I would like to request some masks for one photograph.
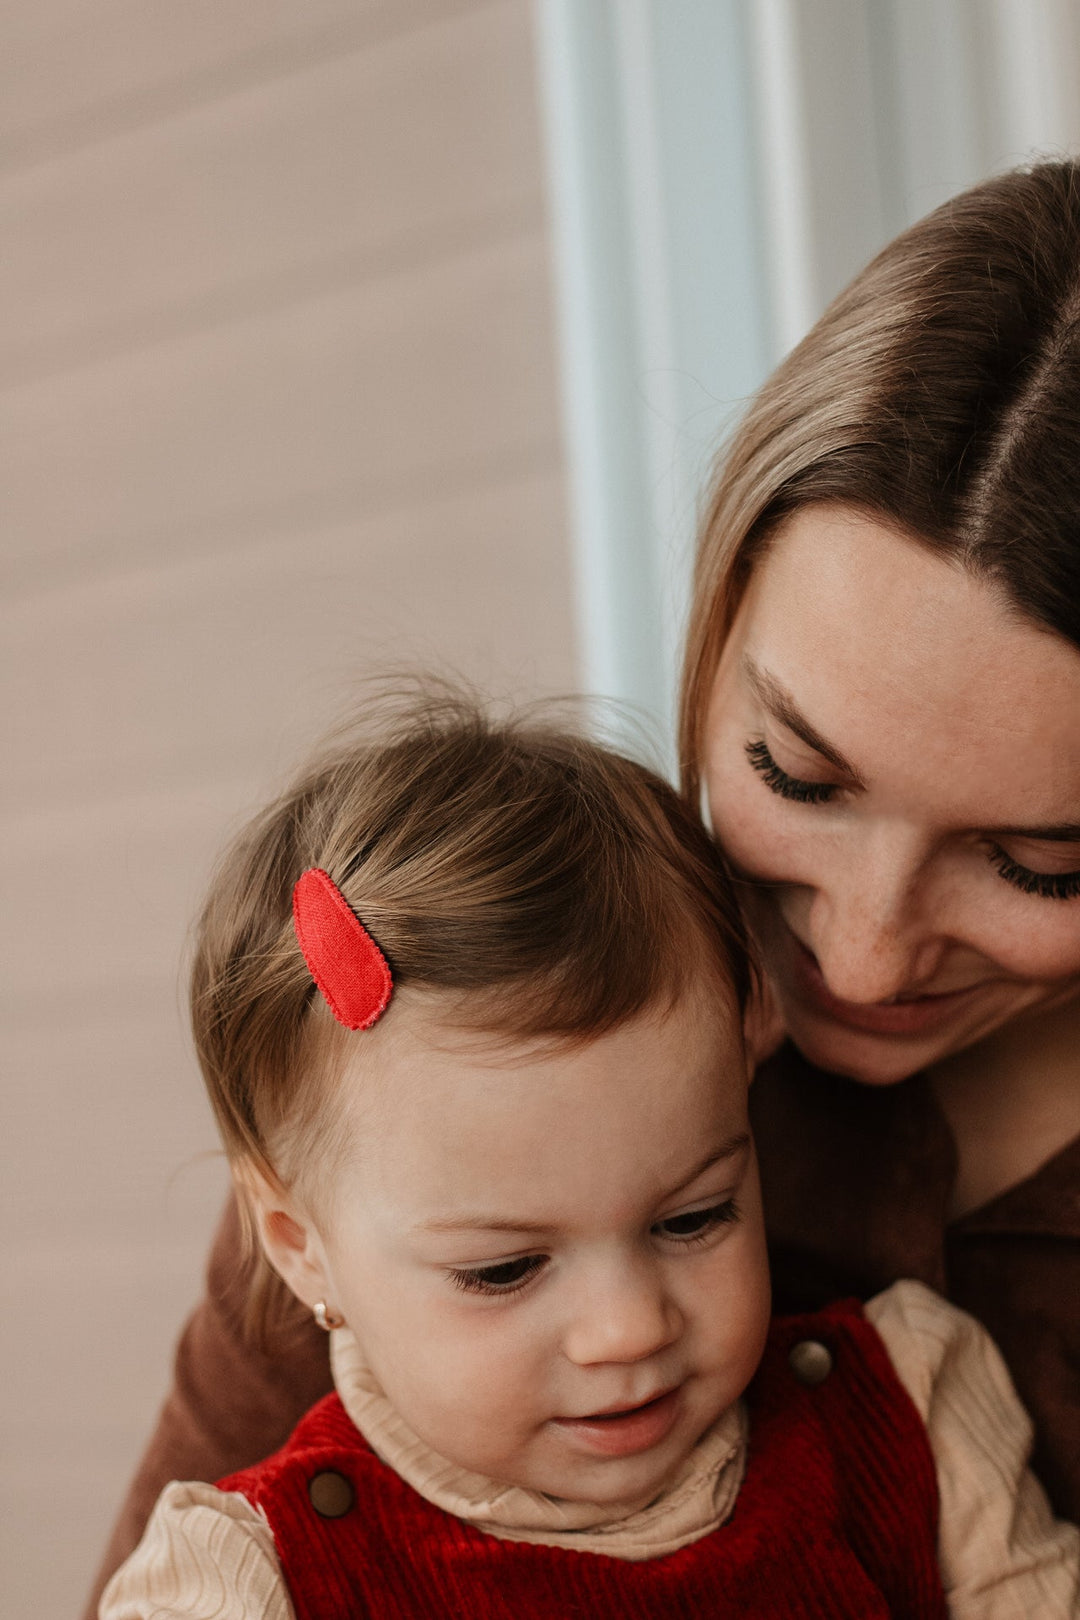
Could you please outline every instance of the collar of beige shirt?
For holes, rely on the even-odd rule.
[[[444,1510],[496,1537],[597,1552],[630,1560],[660,1557],[695,1541],[724,1522],[732,1510],[745,1471],[747,1418],[741,1401],[726,1411],[705,1433],[661,1494],[644,1509],[623,1518],[608,1506],[555,1498],[464,1470],[430,1449],[407,1425],[378,1384],[354,1335],[345,1327],[331,1334],[331,1359],[336,1388],[347,1414],[377,1454],[422,1496]]]

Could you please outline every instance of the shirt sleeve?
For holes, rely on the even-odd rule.
[[[293,1620],[293,1609],[274,1549],[270,1525],[240,1493],[225,1493],[200,1482],[172,1483],[165,1488],[150,1518],[140,1544],[107,1584],[99,1608],[100,1620]]]
[[[939,1560],[951,1616],[956,1620],[1073,1620],[1080,1615],[1080,1530],[1053,1517],[1043,1489],[1028,1467],[1033,1431],[999,1351],[981,1324],[918,1282],[901,1281],[867,1303],[865,1313],[884,1342],[895,1369],[925,1423],[936,1466],[940,1497]]]
[[[152,1437],[128,1491],[84,1612],[84,1620],[93,1620],[105,1581],[137,1545],[156,1501],[167,1483],[175,1480],[214,1481],[257,1462],[283,1444],[302,1414],[332,1387],[326,1334],[304,1322],[270,1354],[251,1344],[243,1326],[247,1281],[236,1203],[230,1199],[216,1235],[209,1261],[206,1294],[187,1324],[177,1348],[173,1384]]]

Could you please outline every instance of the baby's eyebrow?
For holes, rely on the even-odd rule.
[[[542,1223],[531,1223],[512,1221],[479,1213],[459,1213],[447,1217],[435,1218],[418,1224],[414,1230],[428,1232],[450,1232],[466,1230],[532,1235],[548,1234],[553,1228]]]
[[[743,1131],[728,1139],[707,1155],[690,1173],[677,1183],[672,1191],[677,1191],[695,1181],[710,1168],[745,1151],[750,1145],[751,1140],[749,1132]]]
[[[414,1231],[431,1233],[473,1231],[516,1234],[536,1237],[549,1234],[555,1229],[549,1224],[514,1221],[481,1212],[461,1212],[428,1220],[417,1225]],[[691,1184],[712,1167],[745,1151],[750,1145],[749,1132],[740,1132],[723,1142],[690,1170],[673,1188],[673,1192]]]

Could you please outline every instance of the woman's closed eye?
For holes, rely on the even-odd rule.
[[[1080,897],[1080,870],[1060,872],[1042,872],[1036,871],[1018,862],[999,846],[995,845],[991,847],[991,862],[1004,880],[1025,894],[1048,899],[1067,900]]]
[[[525,1286],[546,1265],[547,1255],[528,1255],[483,1266],[468,1268],[451,1268],[449,1275],[455,1286],[463,1291],[489,1295],[510,1294]]]
[[[653,1234],[673,1242],[688,1244],[705,1241],[718,1229],[739,1220],[739,1211],[734,1198],[729,1198],[709,1206],[682,1212],[655,1223],[652,1229]]]
[[[997,845],[992,845],[989,854],[990,861],[1002,879],[1026,895],[1055,900],[1070,900],[1080,897],[1080,870],[1057,872],[1038,871],[1018,861]],[[750,765],[774,794],[788,801],[809,805],[828,803],[839,789],[835,783],[811,782],[792,776],[777,763],[763,739],[749,741],[745,746],[745,753]]]
[[[790,801],[806,804],[817,804],[829,801],[837,791],[837,785],[832,783],[811,782],[792,776],[777,763],[763,739],[749,741],[745,746],[746,756],[751,766],[760,776],[773,793]]]

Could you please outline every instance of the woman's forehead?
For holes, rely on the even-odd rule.
[[[760,690],[763,678],[791,698],[807,721],[867,776],[889,761],[960,774],[980,793],[1008,774],[1010,790],[1022,784],[1040,818],[1070,809],[1075,820],[1080,786],[1080,652],[1071,643],[1025,619],[996,586],[870,516],[842,507],[816,506],[800,510],[779,529],[750,582],[721,664],[719,700],[735,678]]]

